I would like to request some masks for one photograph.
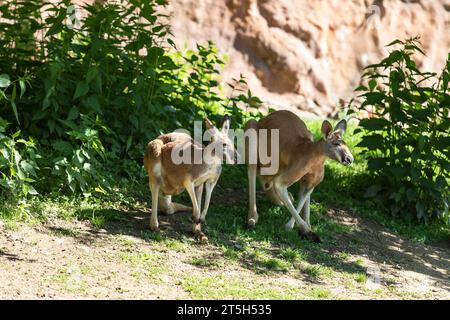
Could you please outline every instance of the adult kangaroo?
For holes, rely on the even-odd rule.
[[[251,130],[255,130],[258,137],[256,144],[261,143],[259,137],[262,128],[267,130],[267,146],[263,146],[268,150],[271,160],[278,156],[279,162],[278,171],[274,174],[262,175],[261,170],[265,165],[261,164],[260,156],[258,151],[262,146],[251,147],[248,140],[246,144],[246,160],[248,168],[249,190],[249,200],[248,227],[253,228],[258,220],[256,201],[256,176],[258,175],[268,198],[277,205],[284,205],[293,216],[286,225],[286,229],[291,230],[296,224],[302,236],[315,242],[320,242],[319,236],[312,231],[310,223],[310,196],[314,189],[324,179],[324,163],[327,158],[333,159],[346,166],[351,164],[354,159],[349,149],[343,140],[343,136],[347,125],[345,120],[339,121],[333,130],[332,125],[326,119],[322,124],[321,130],[324,138],[314,142],[313,136],[304,123],[299,117],[290,111],[281,110],[276,111],[257,121],[253,119],[248,121],[245,126],[246,138]],[[279,130],[279,144],[278,154],[271,154],[270,146],[271,130]],[[292,197],[288,191],[288,187],[298,181],[300,182],[298,202],[297,208],[294,207]],[[249,152],[254,154],[257,161],[249,162]]]

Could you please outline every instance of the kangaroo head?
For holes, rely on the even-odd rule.
[[[231,120],[229,116],[225,115],[223,119],[221,130],[217,129],[207,117],[204,120],[205,125],[211,136],[211,144],[213,144],[213,148],[216,155],[224,161],[229,164],[236,164],[239,158],[239,153],[235,150],[233,140],[231,140],[228,134],[230,128],[230,124]]]
[[[338,122],[334,129],[330,123],[326,120],[322,123],[322,128],[321,130],[324,135],[325,145],[325,152],[328,157],[339,162],[344,165],[350,165],[354,159],[348,147],[342,139],[346,129],[347,125],[346,120],[342,120]]]

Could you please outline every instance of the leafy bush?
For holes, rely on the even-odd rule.
[[[393,51],[379,63],[368,66],[367,71],[363,76],[367,84],[356,89],[362,91],[363,102],[360,108],[373,116],[361,120],[360,125],[365,134],[358,146],[365,148],[368,159],[368,170],[374,173],[376,177],[374,184],[367,190],[366,196],[382,196],[394,214],[415,213],[418,219],[426,222],[439,219],[449,222],[450,195],[449,191],[450,171],[450,138],[449,134],[450,122],[450,96],[448,91],[450,78],[450,56],[440,77],[433,73],[419,71],[413,59],[414,54],[422,54],[417,37],[403,42],[398,40],[388,46],[398,45],[402,47]]]
[[[27,140],[22,137],[20,130],[12,133],[11,135],[6,135],[10,123],[0,117],[0,189],[6,191],[8,195],[14,198],[18,195],[38,194],[32,184],[37,176],[38,167],[35,161],[40,157],[36,153],[36,147],[35,142],[31,139]],[[26,90],[26,86],[28,79],[27,77],[21,77],[12,81],[8,74],[0,74],[0,105],[5,104],[9,104],[16,120],[18,120],[17,110],[15,102],[18,96],[17,92],[20,91],[20,97],[22,97]]]
[[[37,176],[38,167],[36,161],[39,156],[36,153],[36,148],[33,139],[27,140],[20,138],[20,130],[9,136],[3,135],[7,128],[8,124],[5,120],[0,118],[0,189],[7,191],[8,195],[15,197],[19,195],[38,194],[32,184]]]
[[[166,0],[109,1],[100,5],[96,3],[83,5],[86,15],[79,21],[73,21],[74,10],[70,0],[62,0],[56,3],[37,1],[12,0],[0,6],[0,71],[0,86],[5,89],[0,92],[0,116],[10,123],[8,134],[21,130],[22,135],[37,143],[32,148],[38,148],[42,157],[36,160],[38,166],[36,188],[42,193],[53,191],[92,192],[103,192],[113,186],[113,182],[142,172],[141,167],[143,151],[148,141],[157,135],[180,127],[192,128],[192,121],[207,115],[214,118],[226,113],[232,114],[238,123],[243,122],[250,114],[238,106],[247,103],[257,108],[260,101],[249,92],[227,98],[223,93],[223,85],[218,77],[219,69],[224,63],[213,44],[198,45],[196,50],[179,51],[170,38],[169,25],[165,24],[166,17],[158,12],[158,6],[166,4]],[[26,76],[13,81],[7,75],[22,74]],[[242,77],[232,85],[237,87],[244,81]]]

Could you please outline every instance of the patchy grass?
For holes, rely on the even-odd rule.
[[[220,268],[224,266],[224,261],[217,257],[213,255],[207,255],[205,256],[196,256],[191,258],[188,262],[190,264],[195,266],[204,268],[215,269]]]
[[[362,284],[366,283],[367,279],[367,277],[365,273],[360,273],[355,275],[355,281]]]
[[[306,259],[307,255],[305,252],[300,251],[300,250],[289,247],[285,248],[282,248],[280,251],[280,256],[287,261],[293,263],[301,261],[303,261]]]
[[[319,264],[316,264],[312,265],[308,265],[303,268],[303,272],[305,272],[311,281],[312,280],[318,280],[323,278],[332,276],[334,274],[331,268],[323,266]]]
[[[233,277],[220,275],[211,277],[191,276],[187,276],[181,280],[180,284],[183,289],[191,294],[192,298],[197,299],[228,299],[232,298],[237,299],[275,299],[279,300],[306,299],[329,299],[334,298],[329,290],[323,287],[319,286],[306,287],[287,284],[282,282],[271,282],[263,284],[257,282],[252,279],[240,279]]]
[[[168,268],[164,254],[158,252],[154,252],[143,251],[135,253],[124,252],[119,255],[122,260],[130,264],[133,268],[132,275],[136,277],[140,277],[144,276],[150,278],[154,280],[160,280],[160,276],[169,272],[169,268]]]
[[[313,288],[308,292],[308,296],[311,298],[316,299],[329,299],[333,296],[332,295],[330,290],[325,288],[317,287],[318,288]]]
[[[200,276],[187,276],[180,282],[183,289],[191,294],[194,299],[228,299],[232,298],[239,299],[296,299],[301,295],[292,287],[286,286],[270,288],[264,285],[252,283],[251,279],[239,279],[223,276],[204,277]]]
[[[71,265],[59,269],[57,273],[53,278],[53,280],[61,285],[63,289],[71,293],[74,293],[82,295],[86,294],[86,284],[83,277],[89,273],[90,269],[88,266],[84,265],[71,264]]]

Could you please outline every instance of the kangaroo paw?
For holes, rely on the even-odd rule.
[[[192,211],[192,207],[183,205],[184,204],[175,203],[171,204],[174,206],[172,206],[173,208],[173,212],[188,211]]]
[[[256,219],[254,218],[250,218],[247,223],[247,228],[250,229],[254,229],[256,225]]]
[[[208,241],[208,237],[202,232],[195,234],[195,238],[201,243],[207,243]]]
[[[150,226],[151,231],[156,233],[160,233],[160,229],[159,226],[155,226],[151,225]]]

